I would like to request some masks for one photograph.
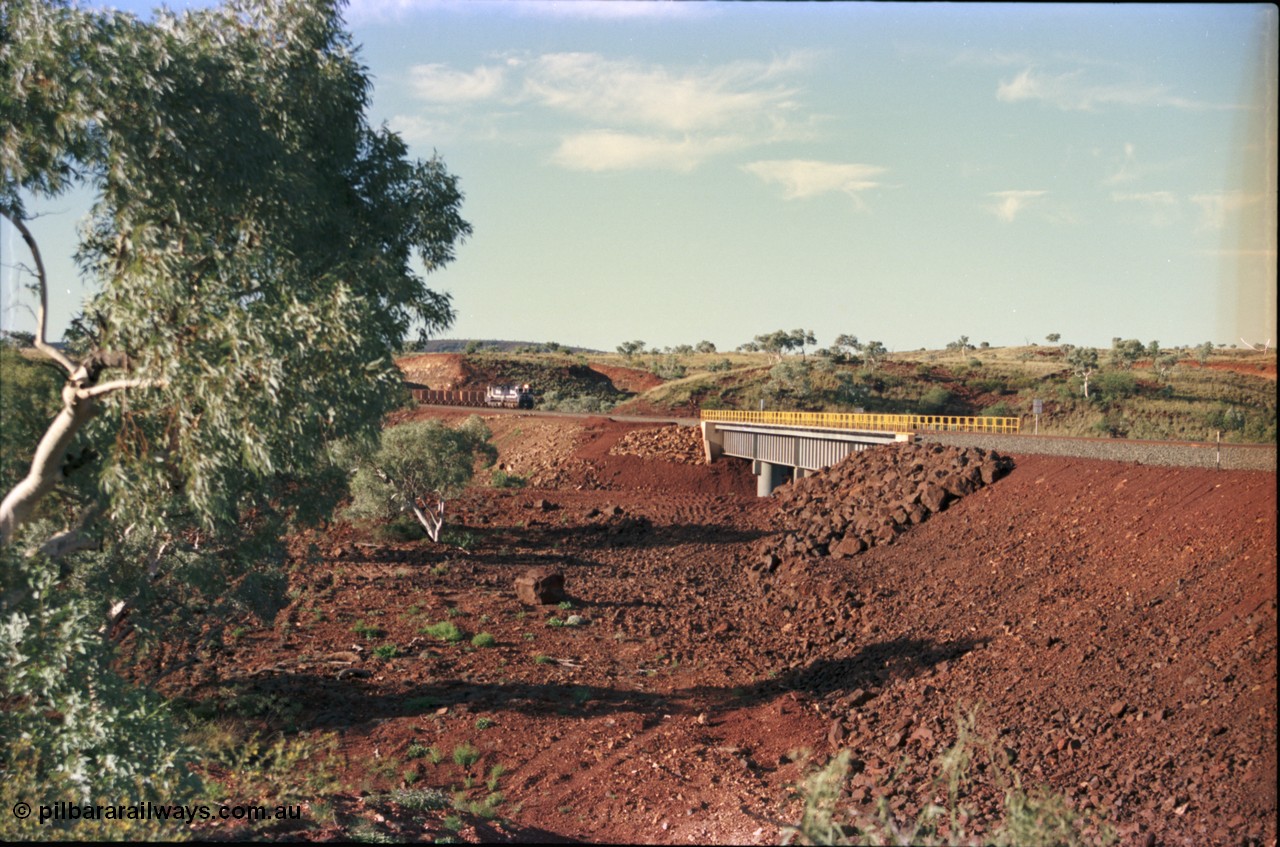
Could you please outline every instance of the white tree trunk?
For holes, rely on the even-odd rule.
[[[74,386],[70,385],[63,388],[64,406],[42,438],[36,449],[28,475],[12,489],[0,504],[0,545],[10,545],[18,529],[29,520],[38,501],[52,490],[63,478],[62,468],[67,450],[76,434],[96,411],[96,399],[92,396],[82,396]]]
[[[424,508],[416,502],[411,504],[412,511],[416,518],[424,528],[432,541],[438,543],[440,531],[443,523],[445,507],[445,502],[443,498],[438,498],[435,508]]]

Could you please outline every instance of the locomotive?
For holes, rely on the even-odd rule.
[[[534,397],[530,385],[526,383],[522,385],[505,385],[489,386],[486,391],[484,401],[486,406],[508,408],[532,409],[534,405]]]

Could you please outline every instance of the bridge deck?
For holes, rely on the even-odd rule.
[[[1013,417],[866,414],[856,413],[702,410],[700,420],[718,423],[744,423],[830,429],[852,429],[899,432],[940,431],[955,432],[1016,433],[1020,431],[1021,418]]]

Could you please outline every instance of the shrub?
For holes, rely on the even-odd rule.
[[[425,788],[423,789],[398,789],[391,792],[389,799],[404,809],[411,811],[421,811],[438,810],[448,808],[450,804],[449,797],[443,792],[436,789]]]
[[[527,483],[526,479],[507,472],[502,470],[495,470],[491,475],[491,483],[494,488],[523,488]]]
[[[1108,400],[1129,397],[1136,393],[1137,387],[1136,377],[1132,373],[1125,371],[1105,371],[1095,377],[1092,385],[1100,396]]]
[[[466,769],[468,769],[477,762],[480,756],[480,752],[470,745],[465,743],[454,748],[452,755],[454,763]]]
[[[951,393],[942,387],[934,387],[925,392],[919,403],[920,413],[928,415],[946,414],[949,409],[953,399]]]
[[[364,620],[359,620],[352,627],[353,632],[367,640],[371,640],[379,638],[385,635],[385,630],[377,626],[368,624]]]
[[[197,752],[179,737],[179,728],[167,707],[151,691],[128,684],[112,667],[114,650],[98,631],[104,620],[101,598],[87,598],[59,581],[58,567],[39,556],[23,557],[11,547],[0,549],[0,583],[7,588],[28,587],[25,597],[10,605],[0,626],[0,688],[4,693],[0,723],[0,841],[55,840],[142,840],[182,838],[186,831],[149,822],[105,820],[71,821],[41,825],[36,816],[23,819],[9,813],[17,802],[38,803],[61,799],[76,803],[116,802],[116,798],[158,796],[175,803],[189,803],[199,795],[200,783],[188,768]]]
[[[927,801],[914,820],[902,820],[893,812],[909,799],[899,794],[879,797],[874,816],[855,811],[847,815],[842,803],[851,767],[851,752],[845,749],[806,779],[797,793],[804,805],[799,823],[784,828],[784,845],[799,840],[809,844],[923,844],[1062,845],[1111,844],[1117,839],[1113,829],[1096,815],[1077,812],[1064,797],[1045,788],[1025,789],[1020,775],[997,744],[975,734],[976,711],[958,718],[957,741],[937,759],[939,772],[934,781],[938,792],[945,797],[946,807]],[[965,830],[974,813],[961,802],[982,787],[1003,798],[1003,815],[993,829],[971,839]],[[986,786],[973,783],[977,774],[985,775]]]
[[[496,638],[491,634],[486,632],[482,632],[475,635],[471,641],[472,645],[477,647],[484,648],[492,647],[496,645]]]
[[[458,626],[451,621],[443,621],[441,622],[421,627],[419,631],[436,639],[442,641],[449,643],[455,643],[464,639],[464,634]]]

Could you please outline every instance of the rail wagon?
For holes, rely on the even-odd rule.
[[[521,385],[492,385],[483,390],[475,389],[446,389],[412,388],[411,392],[415,400],[421,403],[431,405],[532,409],[535,403],[532,388],[529,384]]]

